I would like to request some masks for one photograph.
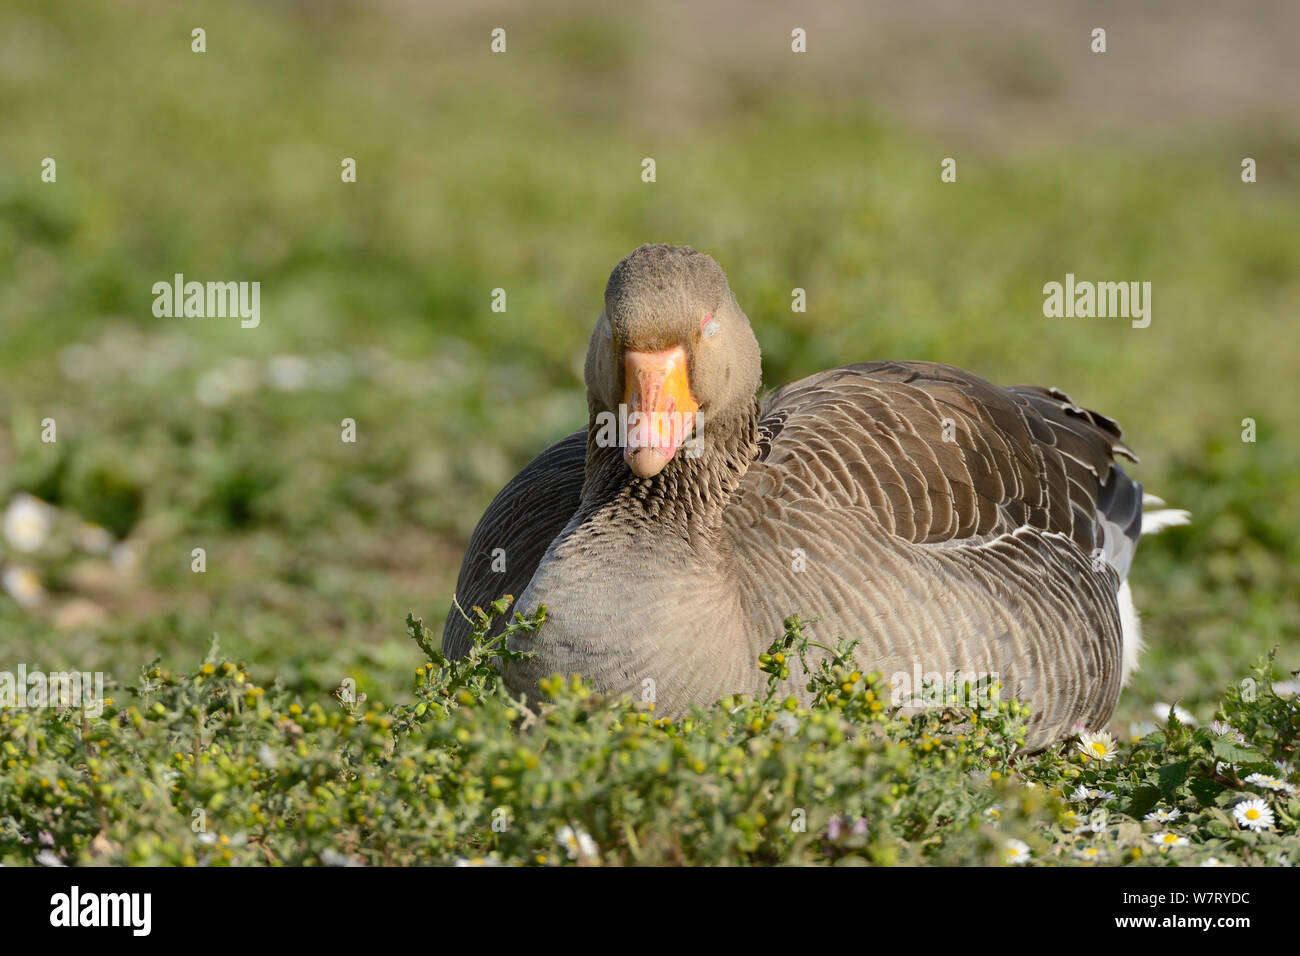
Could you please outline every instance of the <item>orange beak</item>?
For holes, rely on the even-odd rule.
[[[699,406],[691,394],[686,355],[681,346],[657,352],[625,352],[625,388],[623,401],[627,411],[623,437],[623,456],[630,469],[640,477],[651,477],[661,471],[691,434]]]

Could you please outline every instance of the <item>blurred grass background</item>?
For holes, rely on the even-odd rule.
[[[797,13],[778,3],[649,4],[632,11],[601,4],[278,2],[73,4],[18,0],[0,10],[0,506],[26,492],[58,509],[47,539],[32,553],[0,541],[0,569],[26,569],[40,582],[27,607],[0,592],[0,667],[103,669],[127,684],[153,655],[189,667],[215,632],[227,650],[309,694],[328,691],[349,675],[373,698],[393,699],[421,660],[401,626],[407,611],[440,622],[468,533],[491,496],[532,454],[585,421],[580,360],[609,269],[641,241],[687,242],[717,257],[756,328],[769,386],[847,361],[907,357],[959,364],[997,382],[1052,384],[1124,423],[1146,487],[1194,513],[1194,524],[1143,543],[1133,578],[1150,650],[1117,715],[1121,727],[1180,697],[1203,721],[1222,687],[1275,644],[1289,668],[1300,666],[1296,304],[1300,295],[1300,76],[1293,64],[1300,10],[1286,3],[1085,5],[900,3],[869,10],[838,2]],[[1105,319],[1044,319],[1041,286],[1070,272],[1080,279],[1153,282],[1151,328]],[[261,327],[243,330],[236,319],[155,319],[151,286],[180,272],[192,280],[261,281]],[[77,543],[85,521],[108,529],[112,548]],[[1089,52],[1091,27],[1108,29],[1108,52]],[[808,54],[789,52],[793,27],[808,30]],[[1240,182],[1242,157],[1258,160],[1259,183]],[[508,53],[489,52],[491,28],[507,29]],[[940,160],[957,159],[958,183],[940,183]],[[792,288],[807,289],[808,313],[790,312]],[[58,183],[40,182],[42,158],[56,158]],[[340,182],[342,158],[357,159],[358,182]],[[339,441],[343,418],[357,420],[358,443]],[[657,160],[657,183],[640,181],[642,157]],[[207,53],[190,52],[192,28],[207,30]],[[207,549],[207,573],[189,571],[194,547]],[[56,419],[58,442],[40,442],[42,419]],[[1240,441],[1245,417],[1258,421],[1258,442]],[[496,287],[509,295],[505,314],[489,309]]]

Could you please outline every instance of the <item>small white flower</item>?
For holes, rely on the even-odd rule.
[[[293,392],[302,390],[309,385],[312,373],[312,366],[306,359],[295,355],[280,355],[272,358],[267,365],[266,378],[271,387],[279,391]]]
[[[52,850],[45,849],[38,852],[35,857],[36,862],[48,867],[62,867],[66,866]]]
[[[1102,857],[1101,851],[1096,847],[1089,846],[1089,847],[1076,848],[1073,852],[1074,856],[1079,859],[1095,861]]]
[[[1167,720],[1171,710],[1179,722],[1188,726],[1195,726],[1197,722],[1195,718],[1190,712],[1178,705],[1159,702],[1153,706],[1152,711],[1157,720],[1162,722]]]
[[[1031,857],[1031,851],[1027,844],[1017,839],[1007,839],[1004,844],[1003,857],[1005,864],[1018,865],[1028,862]]]
[[[1105,762],[1111,762],[1115,757],[1115,742],[1113,737],[1107,732],[1103,730],[1094,733],[1085,731],[1080,734],[1077,749],[1087,757]]]
[[[1231,725],[1225,722],[1216,720],[1211,722],[1210,729],[1216,736],[1225,737],[1229,737],[1237,743],[1241,744],[1245,744],[1245,738],[1243,734]]]
[[[1253,798],[1238,803],[1233,809],[1233,813],[1240,827],[1257,831],[1271,828],[1274,822],[1273,810],[1261,799]]]
[[[38,550],[48,537],[53,518],[53,507],[27,493],[19,493],[12,498],[6,509],[3,519],[4,536],[16,551],[30,553]]]
[[[1300,679],[1295,678],[1284,681],[1273,682],[1271,686],[1274,694],[1280,697],[1293,697],[1300,693]]]
[[[259,762],[264,767],[268,769],[274,769],[278,766],[278,761],[274,751],[268,744],[264,743],[258,748],[257,758]]]
[[[108,531],[99,525],[91,523],[81,523],[76,532],[78,546],[87,553],[100,555],[108,553],[113,545],[113,537]]]
[[[218,408],[223,407],[229,403],[233,393],[227,376],[217,369],[213,369],[205,372],[197,378],[195,385],[195,398],[199,404],[209,408]]]
[[[1224,863],[1216,857],[1210,857],[1197,864],[1202,867],[1229,867],[1234,865],[1232,864]]]
[[[1294,786],[1275,776],[1259,773],[1253,773],[1244,778],[1244,782],[1273,791],[1291,794],[1297,790]]]
[[[332,848],[327,847],[322,850],[320,856],[321,862],[330,867],[359,867],[363,865],[357,860]],[[456,865],[460,865],[459,860]]]
[[[1079,785],[1071,795],[1071,800],[1077,802],[1083,802],[1098,799],[1104,799],[1108,796],[1105,791],[1095,788],[1089,788],[1083,785]]]
[[[1072,832],[1076,834],[1089,833],[1102,833],[1107,831],[1107,817],[1101,812],[1095,811],[1089,817],[1087,821],[1079,824],[1073,828]]]
[[[38,576],[31,569],[21,566],[10,566],[5,569],[0,577],[4,588],[21,607],[29,609],[37,607],[44,602],[45,593]]]
[[[1151,840],[1163,850],[1168,848],[1187,845],[1188,841],[1187,839],[1170,832],[1164,832],[1152,835]]]
[[[1157,730],[1155,723],[1148,721],[1131,722],[1129,726],[1129,738],[1135,741]]]
[[[1000,820],[1001,813],[999,808],[995,806],[987,807],[983,812],[983,816],[989,821],[995,824]]]
[[[772,726],[773,730],[780,730],[787,737],[793,737],[798,733],[800,725],[797,717],[793,714],[782,711],[773,721]]]
[[[556,832],[556,841],[564,848],[570,859],[577,860],[590,860],[599,858],[599,849],[593,838],[585,832],[566,825]]]
[[[1144,822],[1158,822],[1162,823],[1175,821],[1181,816],[1181,812],[1176,809],[1164,810],[1166,809],[1160,809],[1148,813],[1144,818]]]

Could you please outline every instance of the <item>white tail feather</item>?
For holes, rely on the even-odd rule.
[[[1133,601],[1129,584],[1124,580],[1117,595],[1121,621],[1123,650],[1122,683],[1126,683],[1130,674],[1138,668],[1140,655],[1144,646],[1141,635],[1139,616]],[[1153,494],[1144,494],[1141,535],[1154,534],[1170,527],[1189,524],[1191,516],[1187,510],[1166,508],[1163,500]]]
[[[1165,508],[1153,511],[1143,511],[1141,533],[1143,535],[1158,533],[1169,527],[1189,524],[1191,516],[1187,510]]]

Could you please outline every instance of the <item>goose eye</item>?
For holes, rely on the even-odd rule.
[[[707,314],[701,322],[701,332],[705,338],[710,338],[717,334],[720,330],[720,322],[710,314]]]

